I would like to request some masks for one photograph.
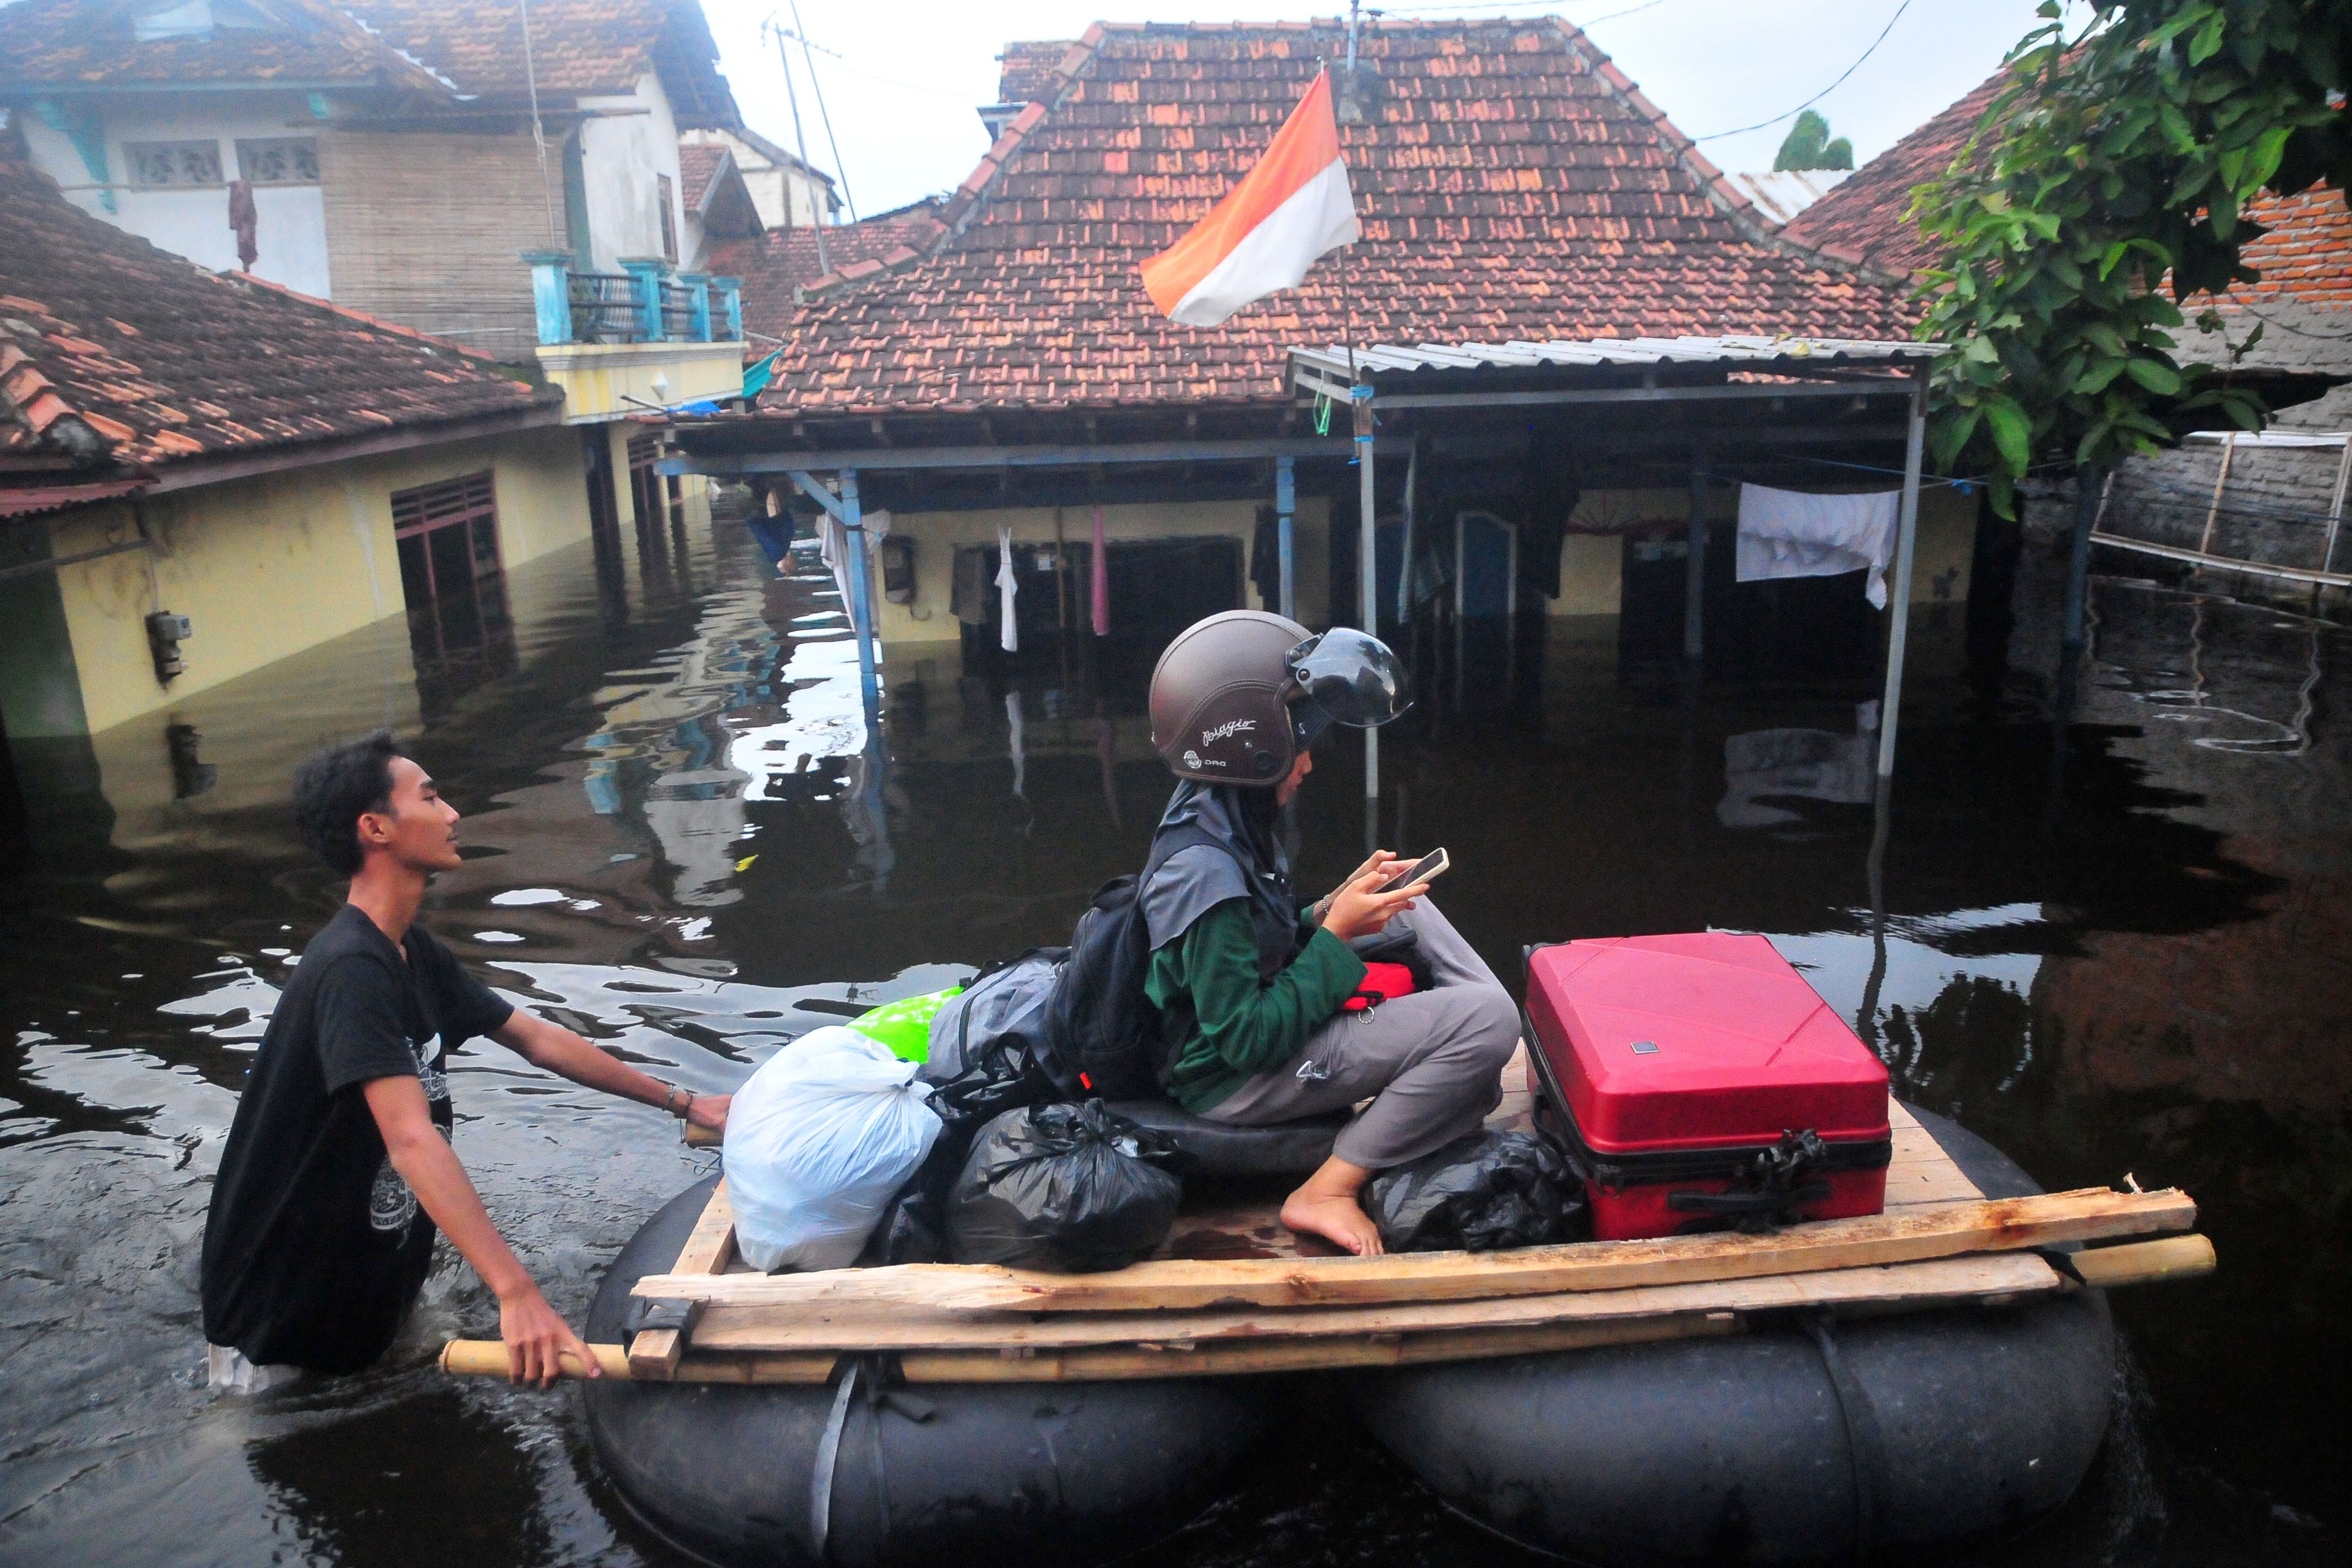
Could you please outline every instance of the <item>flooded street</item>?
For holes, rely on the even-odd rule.
[[[0,1563],[670,1564],[597,1471],[574,1389],[545,1394],[445,1378],[431,1362],[444,1339],[495,1332],[496,1302],[446,1247],[415,1320],[379,1369],[251,1400],[204,1389],[195,1275],[205,1201],[239,1087],[289,963],[341,895],[297,845],[284,809],[293,763],[320,742],[391,724],[463,812],[467,866],[437,881],[423,919],[492,985],[695,1091],[724,1091],[799,1032],[1066,933],[1097,884],[1139,865],[1169,787],[1140,710],[1150,653],[1032,650],[1021,673],[967,678],[952,658],[891,663],[883,735],[866,735],[841,603],[812,558],[781,580],[728,521],[601,565],[584,544],[518,569],[490,625],[373,626],[189,700],[173,732],[142,720],[98,738],[102,794],[40,803],[42,858],[0,878]],[[1622,665],[1607,622],[1551,621],[1516,661],[1422,662],[1426,700],[1383,738],[1383,843],[1453,854],[1441,901],[1497,971],[1515,979],[1525,942],[1714,927],[1766,932],[1887,1058],[1900,1095],[1983,1133],[2048,1185],[2181,1185],[2221,1258],[2214,1279],[2119,1296],[2128,1413],[2074,1505],[1982,1562],[2315,1564],[2347,1560],[2352,1222],[2352,634],[2263,608],[2118,580],[2095,584],[2093,652],[2071,724],[2052,722],[2055,566],[2029,547],[2008,665],[1914,687],[1878,903],[1870,876],[1868,689],[1679,682]],[[479,1040],[452,1060],[459,1152],[525,1263],[576,1324],[605,1264],[650,1212],[709,1166],[656,1112],[603,1100]],[[1496,1562],[1506,1550],[1443,1512],[1312,1402],[1244,1493],[1150,1558],[1155,1565]],[[1362,856],[1361,756],[1330,744],[1301,802],[1302,888],[1325,888]]]

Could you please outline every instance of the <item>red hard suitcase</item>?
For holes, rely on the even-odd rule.
[[[1761,935],[1696,933],[1573,942],[1528,950],[1527,1027],[1538,1075],[1571,1160],[1585,1176],[1597,1239],[1623,1239],[1882,1213],[1891,1147],[1887,1073],[1883,1064]]]

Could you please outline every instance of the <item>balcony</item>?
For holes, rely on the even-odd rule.
[[[569,252],[537,252],[522,257],[532,268],[539,341],[537,354],[551,384],[564,391],[568,424],[603,423],[703,401],[741,396],[744,350],[739,279],[675,272],[658,259],[623,258],[617,274],[581,270]]]

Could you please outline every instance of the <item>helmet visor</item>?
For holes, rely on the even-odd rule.
[[[1311,706],[1328,721],[1358,728],[1378,727],[1400,716],[1412,705],[1409,679],[1391,650],[1378,639],[1355,628],[1336,627],[1297,645],[1286,658],[1286,671],[1299,707]]]

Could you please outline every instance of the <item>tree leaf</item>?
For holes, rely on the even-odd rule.
[[[2132,380],[2149,392],[2160,396],[2169,396],[2179,394],[2182,384],[2179,374],[2170,366],[2158,360],[2136,356],[2126,363],[2124,369]]]
[[[2007,472],[2021,476],[2031,464],[2031,420],[2019,402],[2005,395],[1995,395],[1981,405],[1984,421],[1988,425]]]

